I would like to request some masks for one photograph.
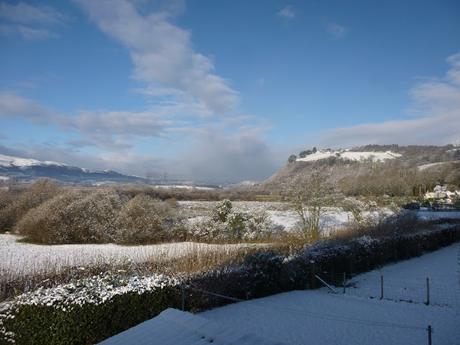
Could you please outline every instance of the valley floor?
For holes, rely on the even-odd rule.
[[[271,340],[293,345],[308,344],[396,344],[428,344],[427,325],[433,326],[433,344],[459,344],[460,334],[460,244],[457,243],[441,250],[357,276],[352,281],[354,288],[349,287],[346,294],[329,292],[327,288],[318,290],[296,291],[229,305],[202,313],[199,315],[229,328],[258,335]],[[424,304],[426,292],[424,284],[414,285],[414,282],[424,282],[427,276],[432,281],[430,306]],[[379,283],[381,273],[389,284],[385,284],[385,296],[383,300],[379,299],[380,287]]]

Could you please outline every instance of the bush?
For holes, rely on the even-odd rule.
[[[228,216],[232,211],[232,204],[230,200],[226,199],[218,203],[213,211],[213,217],[212,215],[213,220],[217,221],[224,222],[226,221]]]
[[[49,201],[30,211],[16,227],[15,231],[26,236],[31,240],[42,243],[103,243],[114,242],[116,231],[116,220],[124,202],[117,192],[111,189],[96,191],[89,194],[74,192],[68,192]]]
[[[139,194],[129,200],[111,188],[92,192],[76,191],[68,190],[64,193],[55,197],[28,211],[17,224],[13,230],[18,233],[27,237],[26,239],[34,242],[51,244],[70,243],[108,243],[112,242],[127,244],[152,243],[174,239],[177,235],[181,240],[185,237],[183,229],[177,225],[173,217],[170,203],[156,200],[144,194]]]
[[[257,211],[252,214],[246,213],[232,212],[232,203],[228,200],[224,200],[216,206],[212,213],[212,217],[203,219],[203,221],[192,224],[189,228],[190,237],[202,241],[222,241],[229,240],[233,241],[246,240],[261,240],[270,238],[274,229],[274,225],[271,221],[267,213],[263,211]]]
[[[83,197],[82,193],[68,191],[63,194],[55,197],[43,203],[37,207],[28,211],[15,226],[14,231],[22,235],[26,236],[27,240],[40,243],[54,244],[61,243],[71,243],[77,238],[76,234],[72,229],[72,223],[73,219],[68,215],[67,209],[70,204]]]
[[[10,226],[11,220],[10,221],[11,216],[8,215],[12,212],[9,212],[5,211],[13,202],[15,198],[15,196],[10,191],[4,190],[0,190],[0,233],[7,231]]]
[[[60,193],[62,189],[57,183],[47,179],[43,179],[34,183],[27,188],[15,198],[13,200],[9,205],[1,209],[0,210],[0,231],[7,231],[12,230],[14,226],[21,218],[24,215],[33,208],[52,198]]]
[[[147,243],[164,241],[170,238],[172,234],[168,230],[172,222],[170,206],[169,202],[163,202],[152,198],[144,194],[139,194],[124,204],[121,209],[116,222],[116,233],[115,238],[116,242],[125,243]]]

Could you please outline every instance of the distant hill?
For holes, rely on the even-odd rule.
[[[297,177],[310,174],[316,170],[328,176],[328,180],[332,183],[342,192],[349,195],[384,195],[417,196],[433,188],[436,183],[445,183],[454,188],[460,188],[460,148],[452,145],[440,146],[428,146],[368,145],[349,149],[340,149],[336,150],[315,148],[303,151],[296,155],[291,155],[286,165],[267,180],[256,187],[260,190],[275,192],[284,192]]]
[[[144,183],[148,181],[144,178],[122,174],[115,171],[106,170],[102,171],[95,171],[52,161],[41,161],[33,159],[10,156],[0,154],[0,182],[12,181],[25,182],[32,181],[41,178],[49,178],[68,183],[81,184],[93,184],[120,183]]]

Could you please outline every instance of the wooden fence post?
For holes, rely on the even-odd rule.
[[[347,293],[346,292],[346,272],[344,272],[343,275],[343,294]]]
[[[310,263],[310,270],[309,289],[315,289],[316,287],[316,272],[315,261],[311,260]]]
[[[382,274],[380,277],[380,299],[383,299],[384,295],[384,279]]]
[[[426,305],[429,305],[430,303],[430,286],[429,279],[427,276],[426,281]]]
[[[432,326],[430,325],[428,325],[427,329],[428,341],[428,345],[432,345]]]
[[[185,311],[185,289],[183,284],[181,284],[181,310],[184,311]]]

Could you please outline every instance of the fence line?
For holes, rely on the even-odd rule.
[[[403,301],[414,303],[423,303],[429,305],[433,305],[455,307],[460,306],[460,290],[455,287],[455,277],[451,284],[441,283],[436,279],[440,276],[428,277],[421,277],[418,279],[406,279],[388,278],[383,273],[383,282],[380,274],[376,274],[365,278],[361,277],[360,281],[355,281],[354,278],[341,274],[332,274],[323,272],[323,274],[319,274],[322,279],[325,286],[329,285],[338,289],[342,292],[350,295],[384,299],[386,300]]]
[[[251,306],[270,311],[278,311],[291,313],[306,317],[331,321],[336,321],[363,325],[373,327],[381,327],[414,330],[427,332],[429,339],[433,330],[430,324],[426,327],[388,322],[384,321],[374,321],[362,319],[315,312],[308,311],[285,307],[272,307],[260,305],[253,300]],[[181,286],[183,290],[188,289],[205,294],[234,302],[248,302],[245,300],[205,290],[195,286],[196,285],[191,284]],[[183,303],[183,310],[185,310],[185,306]]]

